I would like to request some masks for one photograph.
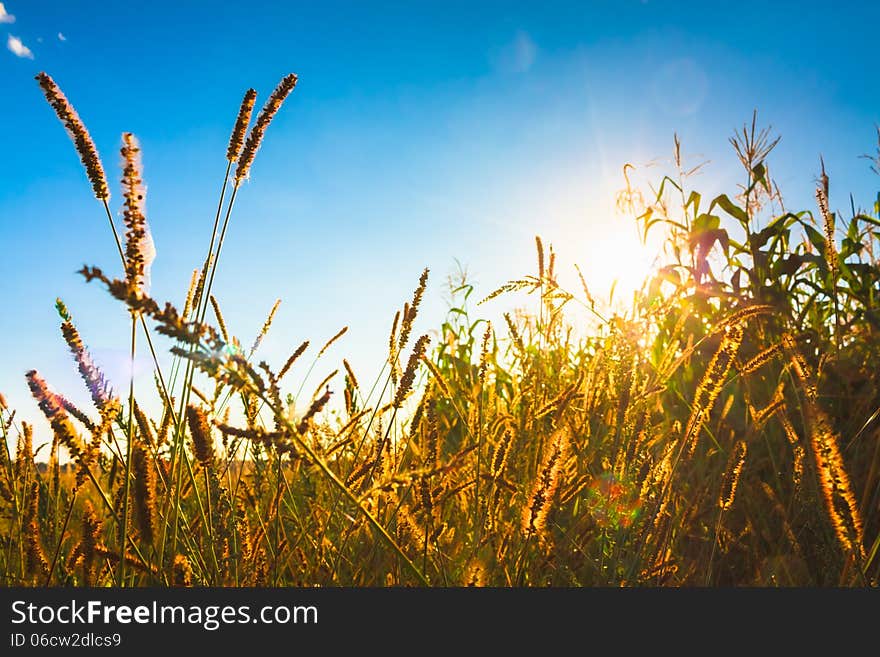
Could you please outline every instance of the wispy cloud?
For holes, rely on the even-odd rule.
[[[7,48],[18,57],[32,59],[34,58],[32,51],[26,46],[22,42],[20,38],[10,35],[9,34],[7,42]]]
[[[492,53],[491,58],[496,69],[506,73],[525,73],[530,70],[535,61],[538,49],[531,37],[525,32],[521,30],[516,33],[512,41],[507,43]]]
[[[63,42],[67,40],[67,38],[63,33],[59,32],[57,35],[58,40]]]
[[[0,3],[0,24],[10,24],[15,22],[15,16],[10,14],[7,12],[3,3]]]

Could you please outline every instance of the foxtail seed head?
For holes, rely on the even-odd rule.
[[[143,186],[139,143],[132,133],[124,133],[121,153],[123,160],[123,174],[122,183],[124,200],[123,207],[123,217],[126,228],[125,265],[127,283],[134,292],[144,293],[148,281],[149,269],[155,254],[145,214],[145,190]]]
[[[205,467],[209,467],[213,463],[214,455],[213,440],[211,434],[211,428],[204,410],[193,405],[189,405],[186,412],[187,420],[190,430],[193,443],[193,447],[194,453],[198,461]]]
[[[246,131],[250,121],[257,93],[253,88],[246,90],[240,108],[230,139],[227,151],[227,160],[234,163],[238,158],[243,145]]]
[[[140,443],[134,446],[132,453],[132,469],[134,477],[133,495],[134,499],[134,510],[137,523],[141,536],[145,542],[152,544],[155,532],[156,502],[156,470],[150,462],[149,453],[143,444]]]
[[[282,79],[263,107],[249,133],[238,160],[235,175],[236,186],[243,180],[247,178],[257,151],[263,139],[265,131],[286,98],[294,88],[297,82],[297,75],[289,74]]]
[[[569,439],[567,428],[556,429],[542,464],[527,506],[524,511],[523,518],[523,529],[527,535],[544,533],[552,501],[558,488],[564,459],[567,451]]]
[[[734,447],[729,458],[722,482],[721,493],[719,499],[719,507],[725,511],[730,509],[734,500],[737,487],[744,463],[747,452],[747,444],[743,441],[738,441]]]
[[[93,189],[96,199],[104,201],[108,200],[110,195],[105,174],[96,148],[88,131],[69,101],[52,78],[44,72],[40,72],[35,78],[38,82],[47,100],[66,129],[76,148]]]
[[[84,453],[84,447],[67,413],[57,397],[48,387],[45,381],[36,370],[32,370],[25,374],[32,394],[41,410],[49,421],[57,440],[66,447],[72,459],[79,462]]]

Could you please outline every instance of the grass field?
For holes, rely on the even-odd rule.
[[[433,338],[412,332],[430,272],[413,281],[414,293],[395,314],[378,381],[360,381],[350,365],[322,359],[330,343],[292,345],[286,363],[259,360],[258,345],[272,326],[271,313],[253,346],[230,337],[212,287],[233,208],[268,126],[297,82],[286,76],[257,112],[254,91],[245,94],[228,146],[226,177],[205,254],[180,307],[147,296],[143,281],[151,260],[138,141],[128,133],[121,139],[124,235],[114,227],[106,175],[88,132],[53,79],[42,73],[37,82],[74,142],[98,202],[95,216],[108,218],[119,247],[122,275],[84,266],[81,276],[113,296],[131,319],[130,353],[151,353],[156,333],[175,340],[173,368],[156,369],[154,389],[125,388],[115,397],[75,326],[75,310],[57,302],[61,332],[92,399],[92,408],[77,408],[32,369],[23,382],[50,423],[53,435],[37,436],[0,397],[0,425],[7,448],[0,450],[0,568],[4,585],[122,586],[874,586],[880,576],[880,241],[880,203],[839,213],[828,207],[828,178],[822,169],[811,208],[788,209],[768,172],[776,137],[751,120],[731,138],[732,153],[742,165],[742,185],[728,194],[706,199],[693,189],[676,145],[672,170],[648,189],[625,188],[616,200],[644,235],[663,231],[663,262],[627,307],[609,315],[594,302],[588,284],[566,290],[557,282],[564,263],[537,237],[535,260],[494,293],[480,295],[466,278],[451,285],[452,308]],[[493,325],[481,317],[501,295],[527,293],[527,308]],[[295,367],[329,374],[313,392],[288,390],[285,377]],[[137,401],[158,396],[162,411],[151,418]],[[575,306],[593,317],[588,328],[571,318]],[[49,460],[35,461],[34,446],[42,442]]]

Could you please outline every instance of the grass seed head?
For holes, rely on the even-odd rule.
[[[88,131],[69,101],[52,78],[42,71],[35,78],[38,82],[47,100],[66,129],[75,146],[93,189],[95,196],[98,200],[107,201],[110,196],[106,178],[98,152]]]
[[[257,94],[256,90],[251,88],[245,92],[230,139],[227,151],[227,160],[234,163],[239,158],[244,141],[246,132],[249,125]]]

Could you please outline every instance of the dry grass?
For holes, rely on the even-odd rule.
[[[747,177],[736,201],[722,194],[704,208],[680,168],[649,195],[633,189],[626,165],[626,205],[646,232],[660,222],[669,227],[669,260],[625,312],[600,316],[584,280],[582,297],[559,286],[556,254],[537,237],[537,271],[511,281],[482,301],[513,293],[534,294],[534,308],[505,316],[503,332],[472,314],[469,281],[450,281],[454,304],[435,341],[410,335],[429,280],[425,269],[410,300],[396,313],[378,381],[359,382],[349,362],[327,363],[327,350],[346,330],[329,339],[306,366],[327,375],[313,393],[286,390],[284,378],[309,350],[306,340],[279,366],[254,359],[278,307],[278,302],[247,352],[225,322],[211,288],[236,195],[251,168],[267,127],[297,83],[293,75],[283,78],[247,133],[257,92],[246,92],[227,148],[228,165],[204,264],[193,272],[183,311],[150,298],[144,286],[148,258],[139,147],[133,135],[122,136],[125,244],[118,242],[124,277],[118,280],[87,266],[83,277],[104,287],[132,315],[132,353],[139,323],[175,340],[171,378],[156,368],[161,411],[153,419],[144,412],[154,391],[130,389],[127,401],[115,396],[60,299],[61,331],[93,402],[90,409],[77,409],[33,370],[26,382],[51,427],[45,463],[34,460],[35,437],[0,395],[0,425],[5,447],[0,453],[0,567],[5,585],[441,586],[740,585],[875,585],[880,574],[880,484],[878,264],[874,258],[878,210],[852,213],[841,242],[824,186],[817,188],[818,213],[773,213],[780,198],[764,163],[778,141],[752,123],[732,140]],[[39,83],[73,139],[97,198],[108,212],[109,193],[97,152],[73,107],[50,77],[41,74]],[[597,324],[586,336],[573,337],[565,309],[579,302],[595,313]],[[341,385],[340,412],[326,413]],[[210,302],[219,328],[205,321]]]

